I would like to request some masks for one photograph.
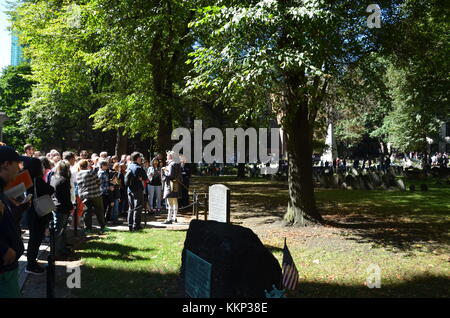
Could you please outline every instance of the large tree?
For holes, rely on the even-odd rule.
[[[12,13],[15,31],[20,34],[21,41],[25,46],[25,55],[31,59],[33,77],[39,84],[34,95],[46,102],[34,104],[34,109],[46,112],[46,105],[58,105],[67,98],[74,107],[83,111],[84,121],[103,131],[117,131],[118,146],[125,135],[155,138],[157,150],[170,149],[170,137],[173,123],[182,123],[189,106],[179,95],[189,66],[184,63],[193,43],[188,25],[194,14],[191,2],[183,1],[110,0],[62,1],[40,0],[21,3]]]
[[[273,109],[277,117],[281,119],[281,125],[287,136],[287,143],[289,163],[289,202],[285,220],[293,224],[305,225],[322,222],[322,218],[316,207],[312,178],[312,164],[313,136],[316,129],[316,120],[318,115],[324,108],[324,100],[329,82],[332,77],[342,73],[348,64],[353,63],[373,49],[371,31],[367,26],[366,2],[358,1],[224,1],[211,2],[211,6],[200,9],[200,16],[195,23],[198,44],[192,58],[195,71],[189,81],[189,89],[221,90],[224,95],[233,94],[249,86],[259,86],[265,89],[273,102]]]
[[[107,127],[109,122],[126,123],[126,127],[130,132],[156,138],[156,150],[163,151],[169,149],[171,144],[170,137],[174,122],[183,124],[190,105],[180,96],[184,81],[184,76],[190,67],[185,64],[188,54],[192,49],[193,40],[189,25],[194,15],[193,7],[194,3],[190,1],[104,0],[95,0],[87,15],[87,26],[99,32],[102,47],[94,57],[95,61],[100,68],[111,72],[115,85],[115,94],[93,116],[97,127]]]
[[[88,117],[101,106],[99,95],[109,88],[111,82],[110,77],[107,73],[101,72],[91,62],[90,54],[98,51],[98,36],[95,31],[82,28],[82,12],[75,9],[68,2],[60,1],[25,1],[10,12],[13,24],[13,30],[18,34],[26,58],[30,60],[32,71],[29,77],[37,83],[33,88],[32,95],[27,105],[23,110],[21,118],[18,122],[29,135],[42,142],[42,147],[74,148],[80,142],[93,147],[101,147],[105,138],[98,138],[98,134],[92,132],[92,121]]]

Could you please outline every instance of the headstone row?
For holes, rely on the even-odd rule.
[[[314,170],[313,175],[313,180],[318,187],[325,188],[367,190],[373,190],[377,189],[384,190],[398,190],[405,191],[406,189],[403,181],[397,177],[403,177],[403,172],[401,167],[391,167],[385,171],[381,170],[363,169],[358,170],[354,168],[350,168],[347,172],[340,171],[334,172],[330,169]]]

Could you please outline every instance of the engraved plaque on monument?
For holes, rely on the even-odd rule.
[[[208,220],[213,220],[226,223],[230,223],[230,190],[225,186],[221,184],[217,184],[209,187]]]
[[[185,282],[185,291],[187,295],[193,298],[210,298],[211,292],[211,264],[207,262],[195,254],[188,250],[187,249],[185,255],[186,259]]]

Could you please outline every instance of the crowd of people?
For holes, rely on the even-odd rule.
[[[429,160],[429,164],[433,167],[439,166],[440,167],[447,167],[449,163],[450,159],[450,155],[446,153],[435,153],[435,154],[431,156]]]
[[[45,155],[28,143],[24,148],[24,155],[20,155],[11,147],[0,143],[0,297],[20,297],[18,286],[18,260],[24,252],[22,233],[26,227],[29,231],[26,272],[37,275],[43,274],[44,270],[37,262],[38,252],[51,223],[55,230],[55,260],[67,260],[75,254],[66,237],[66,230],[71,214],[78,222],[83,221],[85,233],[93,232],[92,217],[96,217],[101,233],[109,230],[108,226],[121,225],[120,216],[126,214],[129,232],[142,230],[141,217],[143,212],[157,215],[168,212],[164,224],[176,223],[178,211],[182,208],[189,206],[189,187],[191,172],[189,165],[183,158],[179,158],[176,153],[168,150],[165,161],[160,153],[148,162],[140,152],[120,156],[108,156],[107,152],[89,154],[85,149],[78,154],[70,151],[60,152],[52,150]],[[16,179],[19,173],[27,170],[34,184],[19,198],[8,198],[4,193],[5,186]],[[55,207],[52,213],[42,216],[36,211],[35,200],[47,195],[51,197]]]

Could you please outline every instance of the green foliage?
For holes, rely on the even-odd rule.
[[[402,10],[406,18],[396,26],[397,30],[386,37],[386,51],[392,55],[392,63],[389,67],[386,75],[394,110],[386,117],[384,129],[388,132],[389,139],[398,149],[405,150],[426,151],[427,137],[439,141],[437,137],[442,123],[448,120],[450,113],[449,101],[450,71],[450,66],[448,57],[450,53],[450,39],[448,35],[450,10],[448,6],[442,6],[440,1],[415,1],[411,0],[406,2]]]
[[[88,0],[86,1],[36,1],[23,3],[11,14],[14,21],[13,27],[20,35],[21,42],[26,46],[24,51],[27,57],[31,58],[33,71],[32,78],[40,84],[34,95],[40,102],[36,103],[32,99],[33,106],[29,114],[56,108],[64,109],[69,118],[86,120],[90,117],[93,121],[93,127],[105,131],[123,128],[127,135],[155,136],[161,118],[172,112],[175,120],[181,121],[185,118],[180,110],[187,106],[179,96],[183,82],[183,76],[186,72],[184,60],[192,41],[187,25],[192,14],[191,5],[184,1],[171,1],[162,6],[148,1],[102,0]],[[45,134],[54,127],[58,126],[58,120],[65,120],[54,113],[55,122],[49,120],[46,127],[40,126],[34,130]],[[73,107],[69,108],[63,103],[68,100]]]
[[[359,143],[364,136],[377,137],[384,142],[387,134],[383,129],[383,121],[385,117],[392,109],[391,101],[384,76],[386,71],[387,60],[378,54],[373,53],[362,59],[356,64],[348,68],[342,77],[337,79],[332,83],[331,88],[333,92],[330,96],[330,102],[333,111],[332,114],[336,127],[335,133],[337,140],[343,142],[348,146],[353,146]]]
[[[31,73],[31,67],[27,64],[22,64],[18,66],[9,66],[5,68],[0,78],[0,111],[5,112],[9,119],[4,123],[3,132],[3,138],[4,142],[20,150],[25,143],[33,141],[27,134],[25,130],[22,130],[17,124],[21,116],[21,111],[25,109],[27,102],[31,95],[33,81],[27,78]]]
[[[354,68],[349,68],[343,78],[335,84],[338,98],[335,103],[335,109],[337,113],[337,138],[351,146],[360,141],[363,136],[377,137],[384,142],[391,142],[399,151],[426,151],[427,137],[437,142],[441,124],[448,119],[450,106],[448,106],[449,68],[448,58],[450,45],[447,31],[449,27],[449,10],[438,1],[417,1],[409,0],[397,12],[402,18],[394,23],[383,26],[380,38],[380,52],[365,59]]]

